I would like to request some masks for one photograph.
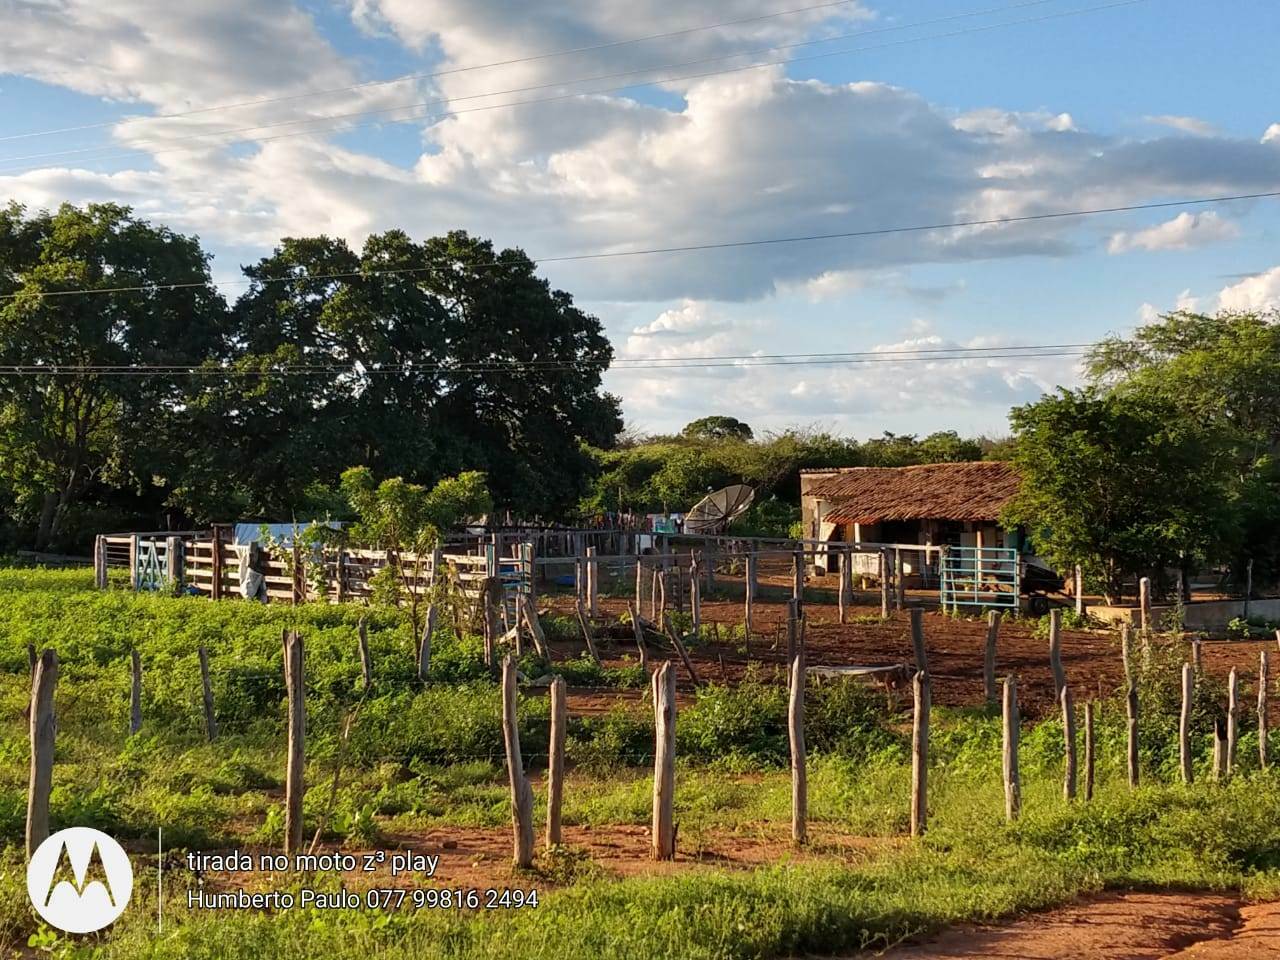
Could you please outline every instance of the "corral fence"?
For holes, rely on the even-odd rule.
[[[914,603],[1016,608],[1019,601],[1018,554],[1011,550],[977,553],[946,545],[860,542],[661,533],[631,529],[510,527],[450,535],[434,552],[418,555],[332,545],[296,547],[233,543],[229,525],[202,531],[164,531],[98,535],[93,556],[97,586],[106,588],[112,568],[127,571],[129,587],[139,591],[173,590],[213,598],[254,597],[271,602],[364,602],[373,598],[375,577],[394,561],[401,591],[423,596],[440,584],[475,600],[489,577],[500,580],[503,590],[503,622],[515,623],[520,595],[533,597],[549,588],[571,588],[594,617],[600,593],[633,595],[638,606],[683,608],[696,578],[704,596],[730,581],[745,595],[747,615],[762,582],[780,584],[801,599],[805,583],[836,592],[842,615],[858,589],[878,592],[882,610],[903,609],[909,589]]]

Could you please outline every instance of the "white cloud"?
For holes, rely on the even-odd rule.
[[[1156,115],[1145,117],[1148,122],[1178,130],[1184,133],[1202,137],[1214,136],[1218,134],[1218,128],[1210,122],[1194,117],[1174,115]]]
[[[1280,123],[1273,123],[1267,129],[1261,139],[1262,143],[1280,142]]]
[[[1221,290],[1218,297],[1219,309],[1231,311],[1262,311],[1280,309],[1280,265],[1259,274],[1242,280]]]
[[[1121,254],[1137,249],[1152,251],[1173,250],[1183,250],[1236,237],[1240,233],[1237,225],[1214,211],[1196,213],[1184,212],[1167,222],[1136,232],[1118,232],[1112,235],[1108,245],[1108,253]]]

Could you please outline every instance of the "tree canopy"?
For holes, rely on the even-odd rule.
[[[1010,418],[1017,440],[1013,458],[1023,478],[1019,493],[1006,508],[1005,523],[1028,528],[1039,552],[1062,570],[1080,563],[1087,575],[1101,583],[1108,598],[1118,597],[1124,584],[1136,575],[1210,556],[1231,523],[1222,449],[1215,436],[1195,422],[1179,417],[1177,409],[1159,399],[1088,389],[1075,391],[1064,390],[1013,410]]]

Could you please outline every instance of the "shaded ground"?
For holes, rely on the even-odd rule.
[[[1249,960],[1280,957],[1280,904],[1242,906],[1238,900],[1214,893],[1113,893],[1002,925],[960,925],[918,944],[901,946],[880,954],[858,954],[859,959],[880,956],[890,960],[969,960],[1005,958],[1056,960]]]
[[[694,646],[689,652],[701,680],[738,682],[750,663],[780,673],[785,662],[787,605],[781,596],[758,600],[753,611],[753,637],[746,643],[740,636],[744,608],[740,599],[703,601],[702,618],[722,639]],[[860,605],[849,608],[846,625],[840,625],[835,604],[806,602],[806,648],[809,665],[887,665],[913,662],[908,613],[894,613],[888,621],[879,621],[879,605],[866,606],[867,595],[859,595]],[[934,702],[949,706],[975,705],[983,702],[983,668],[986,622],[961,620],[930,610],[924,618]],[[1027,716],[1037,718],[1056,709],[1046,639],[1034,636],[1032,622],[1004,622],[999,633],[996,676],[1017,675],[1020,705]],[[1078,700],[1112,691],[1122,682],[1123,670],[1117,633],[1102,630],[1064,630],[1062,649],[1064,668]],[[1258,651],[1271,646],[1270,641],[1204,641],[1203,660],[1205,672],[1225,678],[1232,666],[1248,681],[1257,674]],[[641,691],[578,690],[571,695],[570,708],[579,713],[599,712],[622,700],[640,700]],[[606,663],[618,664],[636,657],[636,648],[625,630],[601,647]],[[626,612],[625,598],[601,597],[598,621],[615,620]],[[572,614],[572,597],[551,595],[538,601],[560,615]],[[557,656],[580,656],[586,646],[577,641],[552,644]],[[650,650],[655,657],[676,659],[670,649]],[[681,688],[689,686],[687,673],[680,667],[678,673]]]

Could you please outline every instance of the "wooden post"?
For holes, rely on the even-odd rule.
[[[665,556],[658,571],[657,586],[658,617],[664,617],[668,607],[669,573],[668,562]]]
[[[1153,626],[1151,618],[1151,581],[1149,577],[1142,577],[1139,582],[1140,629],[1145,634],[1149,633]]]
[[[1128,687],[1126,699],[1127,731],[1127,767],[1128,783],[1131,790],[1138,787],[1140,778],[1139,761],[1139,699],[1136,681],[1131,679]]]
[[[507,653],[502,660],[502,718],[506,759],[508,768],[512,810],[513,836],[513,861],[516,868],[526,869],[532,866],[534,850],[533,798],[531,788],[524,773],[519,736],[517,707],[516,666],[514,657]]]
[[[137,734],[141,728],[142,718],[141,698],[142,694],[142,673],[139,653],[136,648],[130,650],[131,658],[131,685],[130,708],[130,735]]]
[[[129,580],[131,589],[136,592],[139,588],[138,566],[139,544],[139,538],[135,533],[129,537]]]
[[[108,573],[106,549],[106,538],[102,535],[96,535],[94,542],[94,580],[96,589],[105,590],[108,586]]]
[[[655,718],[655,745],[653,803],[651,834],[654,860],[673,860],[675,855],[675,827],[673,817],[675,774],[675,736],[676,718],[675,677],[672,662],[666,661],[659,666],[652,676],[652,688]]]
[[[29,860],[37,848],[49,835],[49,803],[52,784],[56,727],[54,704],[54,694],[58,673],[58,657],[52,649],[43,652],[38,660],[32,684],[29,711],[30,765],[26,824],[25,831],[26,853]]]
[[[1095,727],[1094,704],[1093,700],[1087,700],[1084,706],[1084,799],[1089,802],[1093,798],[1095,778]]]
[[[1003,728],[1003,775],[1006,819],[1011,823],[1018,818],[1020,811],[1020,781],[1018,757],[1019,731],[1020,724],[1015,677],[1009,676],[1004,679],[1002,712]]]
[[[881,620],[888,620],[888,548],[881,548]]]
[[[363,690],[367,693],[371,687],[372,679],[372,667],[367,635],[367,628],[365,619],[362,615],[358,622],[358,648],[363,686]]]
[[[1269,706],[1269,668],[1267,651],[1262,649],[1259,656],[1259,673],[1257,697],[1258,744],[1260,769],[1266,770],[1268,766]]]
[[[497,577],[487,576],[481,582],[481,601],[483,612],[483,638],[485,663],[491,670],[496,664],[496,650],[497,640],[500,634],[499,619],[499,605],[495,601],[494,594],[502,588]],[[581,603],[580,593],[577,601]]]
[[[904,609],[905,599],[904,565],[901,548],[895,548],[894,562],[895,606],[895,610],[900,611]]]
[[[1064,779],[1063,793],[1066,800],[1070,801],[1075,799],[1077,790],[1076,726],[1072,694],[1069,687],[1063,686],[1060,695],[1060,700],[1063,722],[1064,746]]]
[[[1083,616],[1084,612],[1083,581],[1082,565],[1076,564],[1074,568],[1074,593],[1075,611],[1078,616]]]
[[[599,580],[599,564],[596,558],[598,549],[594,546],[588,546],[586,550],[586,574],[587,606],[588,614],[592,617],[598,616]]]
[[[913,716],[912,769],[911,824],[911,837],[919,837],[925,833],[927,826],[927,778],[929,735],[930,693],[930,678],[925,670],[917,670],[913,682],[914,709]]]
[[[628,603],[628,610],[639,655],[639,661],[642,672],[648,674],[648,652],[644,637],[643,627],[640,621],[637,606]]]
[[[1202,644],[1200,638],[1194,638],[1191,642],[1192,665],[1197,675],[1201,673],[1203,668],[1202,657]]]
[[[1179,752],[1181,779],[1184,784],[1192,784],[1194,777],[1190,738],[1191,721],[1195,683],[1195,672],[1191,664],[1184,663],[1182,670],[1181,695],[1181,704],[1179,722]]]
[[[1215,716],[1214,729],[1213,776],[1214,781],[1223,781],[1226,777],[1226,721],[1222,715]]]
[[[1228,685],[1228,705],[1226,739],[1226,773],[1228,777],[1234,774],[1236,763],[1240,707],[1239,700],[1239,679],[1237,670],[1233,667],[1230,671]]]
[[[424,626],[420,639],[416,659],[419,679],[425,681],[428,676],[430,664],[433,636],[436,625],[437,614],[435,604],[431,603],[427,607]]]
[[[792,837],[796,846],[807,843],[807,790],[806,747],[804,731],[806,670],[804,647],[799,645],[790,665],[790,681],[788,723],[792,780]]]
[[[1055,698],[1060,700],[1064,688],[1066,684],[1065,673],[1061,657],[1061,610],[1056,608],[1050,611],[1049,640],[1049,659],[1054,682]]]
[[[796,551],[793,555],[793,586],[792,597],[800,609],[803,609],[804,593],[804,575],[805,559],[803,551]]]
[[[748,641],[753,631],[753,604],[756,592],[757,564],[756,554],[752,552],[747,552],[745,562],[744,603],[744,634]]]
[[[301,635],[295,631],[286,631],[284,635],[284,659],[288,708],[285,819],[285,853],[290,856],[301,852],[303,840],[303,804],[305,789],[304,775],[305,761],[305,725],[304,647]]]
[[[550,688],[550,721],[546,842],[548,847],[556,847],[562,845],[562,834],[561,819],[564,787],[565,743],[568,719],[567,706],[567,690],[565,678],[557,675],[552,682]]]
[[[838,586],[837,595],[839,624],[844,625],[847,620],[847,610],[851,585],[850,562],[850,553],[846,551],[838,554]]]
[[[223,554],[219,527],[215,526],[211,528],[211,600],[221,600],[224,574]]]
[[[201,644],[198,649],[198,657],[201,676],[203,707],[206,735],[209,742],[213,742],[217,736],[217,726],[214,708],[214,702],[211,685],[208,655],[206,648]]]
[[[800,627],[797,602],[793,599],[788,602],[788,618],[786,626],[786,633],[787,643],[786,654],[788,665],[793,660],[800,642]]]
[[[994,705],[998,700],[996,680],[996,658],[998,634],[1002,617],[1001,611],[991,609],[988,613],[988,625],[987,630],[984,663],[984,690],[986,702]]]
[[[185,557],[184,542],[181,538],[171,536],[166,538],[166,578],[169,588],[176,595],[180,595],[182,591],[185,565]]]
[[[585,605],[580,597],[576,602],[575,606],[577,618],[582,631],[589,656],[598,665],[602,664],[594,641],[591,626],[587,617]]]
[[[690,567],[690,606],[692,635],[699,636],[701,624],[701,595],[700,566],[698,558],[693,556]]]
[[[638,612],[642,610],[643,594],[643,576],[644,570],[642,556],[637,552],[635,560],[636,565],[635,578],[635,610]]]
[[[914,660],[917,671],[928,672],[927,652],[923,624],[923,609],[914,606],[910,611],[911,630]]]

